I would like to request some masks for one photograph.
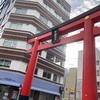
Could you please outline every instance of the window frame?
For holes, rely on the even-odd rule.
[[[3,43],[3,46],[8,47],[16,48],[15,47],[17,46],[17,42],[19,41],[15,40],[5,39]]]
[[[54,55],[50,54],[52,53],[47,52],[46,57],[46,59],[51,61],[54,62]],[[53,59],[50,59],[49,60],[49,56],[51,58],[51,55]]]
[[[0,63],[1,61],[2,60],[2,64],[0,64],[0,67],[10,68],[11,62],[11,60],[3,59],[0,59]]]
[[[51,79],[51,72],[44,70],[43,73],[42,77],[46,78],[47,79]],[[43,75],[46,74],[45,76]],[[49,77],[47,76],[50,75]]]
[[[23,25],[23,23],[15,22],[13,22],[11,23],[9,28],[12,29],[21,30]]]
[[[20,14],[26,14],[27,13],[27,9],[25,8],[19,8],[21,7],[17,8],[16,9],[15,13]]]

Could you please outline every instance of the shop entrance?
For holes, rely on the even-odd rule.
[[[10,86],[6,85],[2,85],[1,83],[0,88],[0,100],[17,100],[18,94],[18,87]]]

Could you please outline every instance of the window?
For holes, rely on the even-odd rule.
[[[60,46],[57,47],[57,48],[62,51],[65,52],[66,46],[64,45]]]
[[[40,15],[40,19],[43,23],[48,24],[48,20],[44,17]]]
[[[49,11],[52,9],[45,3],[44,2],[44,7]]]
[[[15,40],[5,40],[3,46],[10,47],[14,47],[12,48],[16,47],[17,43],[17,41]]]
[[[56,2],[60,4],[60,0],[56,0],[58,1]]]
[[[47,52],[46,59],[51,60],[53,63],[54,59],[54,56],[51,54]]]
[[[55,63],[59,65],[62,65],[62,60],[58,58],[57,57]]]
[[[38,67],[37,69],[36,67],[35,72],[34,74],[37,75],[38,71]]]
[[[99,60],[97,60],[96,63],[96,65],[99,65]]]
[[[100,87],[100,82],[97,82],[97,87]]]
[[[99,70],[97,70],[97,76],[99,76]]]
[[[59,84],[61,77],[58,75],[54,74],[53,81],[58,82]]]
[[[14,13],[22,14],[26,14],[27,10],[28,9],[22,8],[16,8],[16,12]]]
[[[47,71],[44,71],[43,73],[43,77],[50,79],[51,79],[51,73]]]
[[[57,76],[58,75],[54,74],[53,81],[57,82],[55,81],[57,81]]]
[[[100,98],[100,93],[98,93],[98,98]]]
[[[9,68],[11,63],[11,61],[9,60],[0,59],[0,67],[5,67]]]
[[[36,34],[41,32],[40,28],[39,30],[38,28],[36,31]]]
[[[39,51],[39,55],[41,56],[42,52],[43,51]]]
[[[11,23],[10,28],[13,29],[21,29],[23,24],[21,23]]]

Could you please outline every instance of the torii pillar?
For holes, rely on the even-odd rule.
[[[93,35],[93,29],[94,23],[93,25],[92,21],[89,16],[87,16],[85,17],[84,28],[84,32],[85,30],[84,35],[84,43],[83,58],[83,76],[82,85],[83,83],[82,88],[82,100],[97,100],[98,96],[97,98],[97,88],[96,73],[96,64],[95,49],[95,37]]]

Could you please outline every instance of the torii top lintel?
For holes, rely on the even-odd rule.
[[[58,28],[59,33],[59,37],[60,36],[70,33],[68,32],[72,32],[79,29],[84,28],[84,24],[85,20],[89,19],[88,18],[92,20],[93,24],[98,23],[96,22],[100,22],[100,5],[96,6],[95,8],[91,9],[88,11],[76,17],[65,22],[54,27],[42,32],[38,34],[32,35],[27,37],[28,39],[28,43],[34,43],[36,37],[38,37],[38,41],[42,42],[48,40],[52,38],[52,30],[56,28]],[[81,32],[79,33],[81,34],[78,34],[68,37],[61,39],[63,38],[59,38],[59,42],[55,44],[49,43],[43,45],[39,45],[38,47],[38,51],[54,47],[59,46],[63,44],[74,42],[81,40],[85,39],[84,38],[84,31],[83,31]],[[93,35],[95,36],[100,35],[100,27],[93,27]],[[30,52],[31,52],[31,50],[27,51]]]

